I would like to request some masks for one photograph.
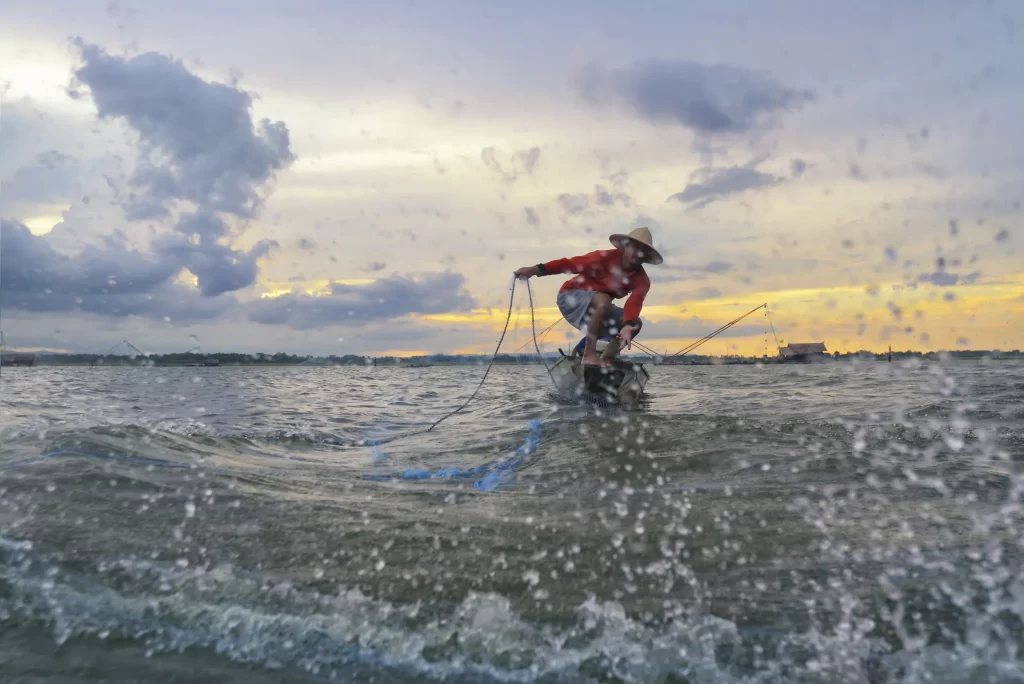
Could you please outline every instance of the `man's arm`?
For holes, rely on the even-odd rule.
[[[603,254],[598,250],[579,256],[568,258],[557,259],[544,263],[538,265],[539,271],[538,275],[566,274],[567,273],[581,273],[589,267],[600,263]]]
[[[518,269],[515,273],[516,277],[527,279],[534,276],[543,276],[564,273],[581,273],[589,267],[600,263],[602,256],[601,251],[597,251],[575,257],[558,259],[543,263]]]
[[[627,300],[624,306],[623,317],[623,327],[628,326],[637,327],[644,300],[650,289],[650,278],[644,277],[636,286]]]

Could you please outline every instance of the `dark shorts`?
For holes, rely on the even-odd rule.
[[[558,294],[557,304],[565,320],[578,329],[585,332],[590,320],[592,300],[595,292],[587,290],[569,290]],[[607,312],[598,339],[609,340],[621,330],[624,319],[624,312],[622,308],[612,303]],[[637,335],[642,327],[642,321],[637,321]]]

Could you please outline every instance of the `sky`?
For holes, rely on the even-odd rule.
[[[640,341],[656,350],[673,352],[764,302],[781,343],[824,341],[830,351],[1013,349],[1024,347],[1024,256],[1021,252],[1024,191],[1024,4],[1011,0],[970,3],[937,1],[619,2],[330,2],[326,0],[159,2],[42,0],[32,4],[0,2],[0,300],[7,349],[100,352],[125,339],[146,352],[223,351],[311,354],[491,353],[505,322],[514,269],[611,247],[608,236],[648,225],[665,264],[646,267],[652,281]],[[536,326],[547,352],[581,337],[560,318],[554,298],[566,275],[531,280]],[[705,346],[704,354],[775,355],[775,337],[761,311]],[[529,294],[518,285],[504,351],[531,347]]]

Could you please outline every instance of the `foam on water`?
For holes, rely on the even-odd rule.
[[[687,681],[712,683],[797,681],[806,682],[917,682],[1024,681],[1017,653],[1005,640],[991,638],[991,625],[978,616],[967,641],[951,649],[925,645],[890,656],[883,644],[869,637],[873,621],[857,615],[853,601],[846,601],[842,619],[827,633],[816,629],[785,635],[776,655],[758,660],[759,631],[741,630],[732,622],[706,614],[678,615],[654,625],[629,618],[619,602],[589,599],[577,607],[574,624],[557,627],[534,625],[516,614],[507,598],[493,593],[471,593],[449,614],[427,614],[421,604],[398,605],[368,597],[354,589],[327,594],[228,566],[202,568],[138,559],[121,559],[99,565],[96,576],[88,577],[66,570],[35,552],[32,542],[0,537],[0,576],[3,588],[0,616],[7,625],[41,623],[49,629],[57,645],[76,638],[129,639],[143,644],[151,656],[202,647],[239,662],[335,677],[356,664],[377,671],[455,681],[535,682],[539,681],[592,682],[614,677],[623,682]],[[1024,584],[1017,582],[1018,596],[1024,596]]]
[[[494,594],[470,594],[450,615],[421,617],[419,605],[399,606],[366,597],[356,589],[325,595],[225,567],[196,569],[129,558],[105,564],[98,570],[119,588],[64,571],[33,556],[31,543],[0,539],[5,597],[1,607],[5,617],[46,623],[58,644],[83,636],[133,639],[144,643],[152,654],[206,647],[238,661],[329,674],[356,662],[444,679],[472,676],[494,681],[526,682],[553,675],[561,681],[587,681],[580,668],[590,661],[602,661],[627,681],[655,681],[669,673],[699,677],[696,681],[723,681],[713,653],[717,645],[736,638],[734,625],[714,617],[675,621],[656,631],[629,620],[619,604],[588,601],[579,607],[577,625],[561,630],[531,625],[514,614],[507,599]]]

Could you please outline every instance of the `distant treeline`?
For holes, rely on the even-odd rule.
[[[30,355],[6,352],[3,358],[34,356],[36,364],[139,365],[312,365],[367,366],[392,365],[416,367],[438,365],[478,364],[489,360],[491,356],[440,354],[416,357],[346,355],[314,356],[279,353],[214,353],[208,354],[186,353],[154,354],[142,356],[88,354],[55,354],[45,353]],[[978,350],[962,350],[943,352],[892,351],[892,359],[921,358],[934,358],[943,355],[956,359],[1008,358],[1024,358],[1020,351]],[[780,362],[777,357],[762,357],[686,355],[672,358],[676,362],[702,364],[727,359],[752,363],[757,361]],[[528,364],[541,362],[535,354],[500,354],[494,359],[497,364]],[[889,352],[858,351],[853,353],[833,354],[832,358],[844,359],[861,358],[887,359]],[[631,359],[638,361],[652,361],[651,357],[643,355],[629,355]],[[550,363],[558,354],[545,354],[545,361]]]
[[[21,354],[7,353],[4,357],[34,356],[36,364],[119,365],[131,364],[200,366],[205,365],[416,365],[449,364],[476,364],[491,358],[482,356],[441,354],[421,357],[374,357],[358,355],[345,355],[313,356],[278,353],[259,353],[253,354],[220,352],[208,354],[186,353],[154,354],[143,356],[88,354]],[[511,364],[538,362],[537,356],[502,354],[496,358],[495,363]]]

